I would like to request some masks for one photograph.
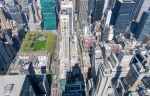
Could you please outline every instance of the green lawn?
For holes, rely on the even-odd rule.
[[[33,45],[32,46],[33,50],[35,51],[42,50],[46,50],[46,41],[37,41],[39,40],[35,41]]]
[[[42,51],[46,51],[50,52],[50,53],[54,51],[56,42],[56,35],[52,34],[54,33],[48,32],[28,32],[26,35],[25,39],[24,39],[21,47],[21,51],[24,52],[29,52]]]

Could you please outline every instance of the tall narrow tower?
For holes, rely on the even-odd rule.
[[[87,2],[90,0],[80,0],[79,4],[80,2],[79,7],[79,16],[80,20],[79,18],[81,25],[82,29],[87,23],[88,25],[88,13],[89,9],[88,11],[89,7],[89,3]]]
[[[96,0],[95,5],[93,16],[92,15],[93,21],[92,19],[93,22],[96,21],[100,20],[101,16],[102,17],[104,7],[105,3],[104,5],[105,1],[106,0]]]
[[[136,6],[136,2],[133,0],[117,0],[114,7],[112,11],[113,12],[112,15],[111,21],[113,22],[110,22],[114,25],[115,33],[117,34],[125,32],[128,26],[129,26],[133,19],[134,15],[135,8]]]
[[[71,34],[73,31],[73,2],[68,0],[64,0],[64,1],[62,0],[61,3],[61,7],[59,19],[60,19],[60,25],[61,35],[60,48],[61,46],[60,55],[60,69],[61,67],[60,76],[61,74],[60,78],[63,79],[65,78],[67,70],[68,72],[71,66],[70,63],[71,59],[70,61],[70,40]]]

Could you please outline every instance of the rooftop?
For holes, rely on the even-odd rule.
[[[20,51],[24,53],[37,52],[44,52],[42,51],[50,53],[54,52],[56,40],[56,36],[52,33],[50,32],[28,32],[26,35],[25,39],[23,41]]]
[[[39,55],[41,56],[18,56],[16,60],[10,65],[8,73],[11,74],[33,74],[31,73],[36,74],[43,74],[47,72],[48,72],[48,57],[46,56]]]
[[[131,61],[133,57],[133,55],[124,55],[120,63],[120,65],[122,69],[121,69],[123,77],[124,75],[125,77],[128,73],[130,68],[130,66],[129,66]]]
[[[22,89],[23,83],[24,85],[25,75],[6,75],[4,76],[0,76],[0,80],[1,84],[0,89],[0,96],[20,96],[20,94]]]

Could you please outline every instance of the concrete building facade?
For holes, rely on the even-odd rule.
[[[70,49],[71,45],[70,47],[71,41],[71,35],[73,32],[73,3],[72,1],[64,0],[66,1],[61,1],[61,5],[60,18],[59,17],[60,21],[60,25],[61,35],[60,48],[61,48],[59,56],[60,58],[60,75],[63,75],[59,77],[64,78],[65,78],[66,72],[70,70],[71,66],[71,60],[70,55],[71,57]]]

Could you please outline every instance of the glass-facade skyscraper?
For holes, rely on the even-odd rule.
[[[42,20],[43,20],[41,24],[42,29],[45,30],[56,30],[56,24],[57,26],[56,21],[56,0],[42,0],[40,1],[41,5],[41,10]]]
[[[140,26],[142,26],[139,36],[138,40],[143,41],[145,39],[150,37],[150,27],[149,29],[150,25],[150,11],[146,12],[145,12],[142,17],[141,21]]]
[[[121,32],[125,32],[127,28],[130,24],[131,23],[134,16],[135,6],[136,8],[136,2],[132,0],[117,0],[113,9],[112,10],[113,13],[112,14],[111,22],[113,26],[114,24],[115,33],[117,34]]]
[[[135,8],[134,15],[133,19],[136,20],[140,11],[142,6],[144,2],[144,0],[134,0],[136,4]]]
[[[104,3],[106,3],[104,1],[106,0],[96,0],[95,2],[94,11],[92,15],[93,15],[92,18],[93,16],[93,20],[91,21],[96,21],[100,20],[103,14]]]

